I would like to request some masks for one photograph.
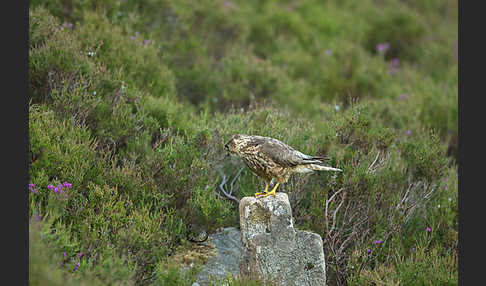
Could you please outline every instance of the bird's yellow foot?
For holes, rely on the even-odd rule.
[[[254,196],[255,198],[261,195],[265,195],[267,193],[269,185],[268,184],[267,182],[266,185],[266,186],[264,191],[260,193],[260,192],[255,193]]]
[[[263,198],[267,197],[271,195],[273,195],[275,197],[276,190],[279,184],[278,181],[277,183],[273,189],[269,192],[267,192],[261,197]]]
[[[262,198],[263,198],[267,197],[271,195],[275,196],[276,191],[274,188],[273,190],[264,194],[263,194]]]
[[[262,195],[264,195],[268,192],[258,192],[254,194],[254,196],[255,198]]]

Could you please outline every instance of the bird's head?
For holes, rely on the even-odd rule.
[[[245,140],[246,136],[244,135],[239,134],[235,134],[230,137],[230,138],[224,146],[225,150],[227,153],[227,155],[238,155],[240,150],[244,145]]]

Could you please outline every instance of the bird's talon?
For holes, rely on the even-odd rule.
[[[263,198],[267,197],[271,195],[273,195],[274,198],[276,195],[276,187],[275,189],[269,192],[268,192],[262,196]]]
[[[277,183],[271,191],[267,192],[263,195],[263,198],[267,197],[271,195],[273,195],[275,198],[276,192],[276,190],[279,184],[280,184],[278,181]]]
[[[261,192],[258,192],[254,194],[255,198],[256,198],[261,195],[265,195],[267,193],[269,185],[268,187],[268,183],[266,183],[266,186],[264,191],[260,193]]]

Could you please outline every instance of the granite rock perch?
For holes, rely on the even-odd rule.
[[[325,263],[322,238],[317,233],[295,230],[293,223],[292,212],[287,194],[279,192],[274,196],[270,196],[263,198],[245,197],[240,201],[239,208],[242,249],[240,260],[240,275],[245,276],[262,278],[266,280],[271,280],[282,286],[301,285],[321,286],[326,285]]]

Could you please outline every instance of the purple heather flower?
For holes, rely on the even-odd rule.
[[[411,130],[408,130],[407,132],[407,136],[411,135]]]
[[[146,41],[145,39],[143,43],[145,44],[143,45],[147,45],[152,41],[148,39]]]
[[[78,262],[74,268],[73,270],[75,271],[79,269],[78,268],[80,267],[80,262]]]
[[[62,185],[60,184],[54,188],[53,192],[56,193],[62,193]]]
[[[37,188],[35,188],[33,192],[34,192],[35,195],[37,192]]]
[[[376,45],[376,49],[378,53],[384,53],[390,48],[390,44],[388,43],[379,43]]]
[[[401,94],[398,98],[401,100],[406,100],[407,98],[407,94],[403,93],[405,94]]]
[[[29,186],[29,190],[35,187],[35,185],[31,183],[27,186]]]
[[[413,247],[410,249],[412,253],[413,252],[416,250],[415,247]]]
[[[68,27],[72,29],[73,25],[74,24],[70,23],[69,22]]]
[[[431,228],[429,226],[428,228],[427,226],[426,231],[430,233],[431,232]]]
[[[72,188],[72,184],[66,181],[67,182],[64,182],[63,186],[70,188]]]
[[[133,40],[136,38],[134,36],[130,36],[130,39]]]
[[[358,162],[357,166],[359,167],[360,166],[360,162]]]
[[[135,33],[135,36],[138,36],[139,34],[139,32],[137,30]]]
[[[368,254],[370,254],[371,250],[369,248],[366,250]]]
[[[80,258],[84,255],[80,252],[80,253],[77,254],[77,257]]]
[[[326,55],[329,56],[332,54],[332,50],[328,49],[326,49],[325,52]]]
[[[380,244],[384,241],[380,239],[381,240],[377,240],[372,243],[374,244]]]
[[[68,257],[67,256],[65,251],[63,254],[64,258]]]

